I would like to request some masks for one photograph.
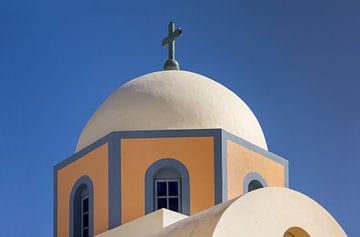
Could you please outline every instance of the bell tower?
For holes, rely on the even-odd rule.
[[[258,120],[250,109],[236,94],[210,78],[192,72],[175,70],[174,39],[181,35],[181,29],[176,30],[171,22],[168,38],[164,39],[163,45],[169,45],[169,59],[165,65],[165,70],[144,75],[132,80],[121,87],[102,104],[90,119],[80,135],[75,153],[54,167],[54,236],[61,237],[94,236],[163,208],[189,216],[256,189],[271,186],[288,187],[288,161],[268,150],[265,138]]]

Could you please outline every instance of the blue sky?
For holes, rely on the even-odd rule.
[[[270,1],[266,0],[250,1],[94,1],[1,0],[0,5],[0,145],[0,231],[3,236],[51,236],[53,227],[53,165],[73,154],[79,134],[94,111],[111,93],[127,81],[137,76],[162,69],[167,53],[166,49],[161,48],[161,40],[167,33],[167,23],[173,19],[184,31],[177,44],[177,58],[182,69],[200,73],[216,80],[236,92],[252,109],[262,125],[270,150],[288,159],[290,166],[290,187],[310,196],[322,204],[338,221],[350,236],[360,236],[358,213],[360,209],[359,197],[360,139],[360,81],[360,1]]]

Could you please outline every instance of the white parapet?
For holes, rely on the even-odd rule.
[[[98,235],[96,237],[144,237],[150,234],[158,232],[165,227],[188,217],[188,216],[175,212],[165,209],[161,209],[144,216],[117,227],[105,232]]]
[[[280,237],[284,236],[289,237],[347,237],[346,233],[331,215],[318,203],[305,195],[290,189],[279,187],[270,187],[255,190],[239,197],[228,201],[211,208],[168,226],[158,232],[153,234],[149,234],[149,237],[217,237]]]

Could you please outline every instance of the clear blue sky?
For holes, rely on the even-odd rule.
[[[359,172],[360,164],[360,81],[360,1],[267,1],[159,1],[81,0],[77,1],[19,0],[1,0],[0,5],[0,171],[0,232],[2,236],[51,236],[53,227],[53,166],[73,154],[78,137],[85,124],[97,107],[117,88],[134,77],[161,69],[167,54],[166,49],[161,48],[161,40],[166,35],[168,20],[173,20],[185,30],[177,45],[177,57],[182,68],[209,76],[233,90],[247,103],[257,116],[263,128],[270,150],[288,159],[290,166],[290,187],[310,196],[322,204],[338,221],[350,236],[360,236],[359,218],[360,208],[360,176]]]

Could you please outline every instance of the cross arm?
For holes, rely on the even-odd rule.
[[[163,38],[162,45],[163,47],[169,44],[182,34],[182,30],[183,29],[179,28],[177,29],[170,35],[164,39]]]

